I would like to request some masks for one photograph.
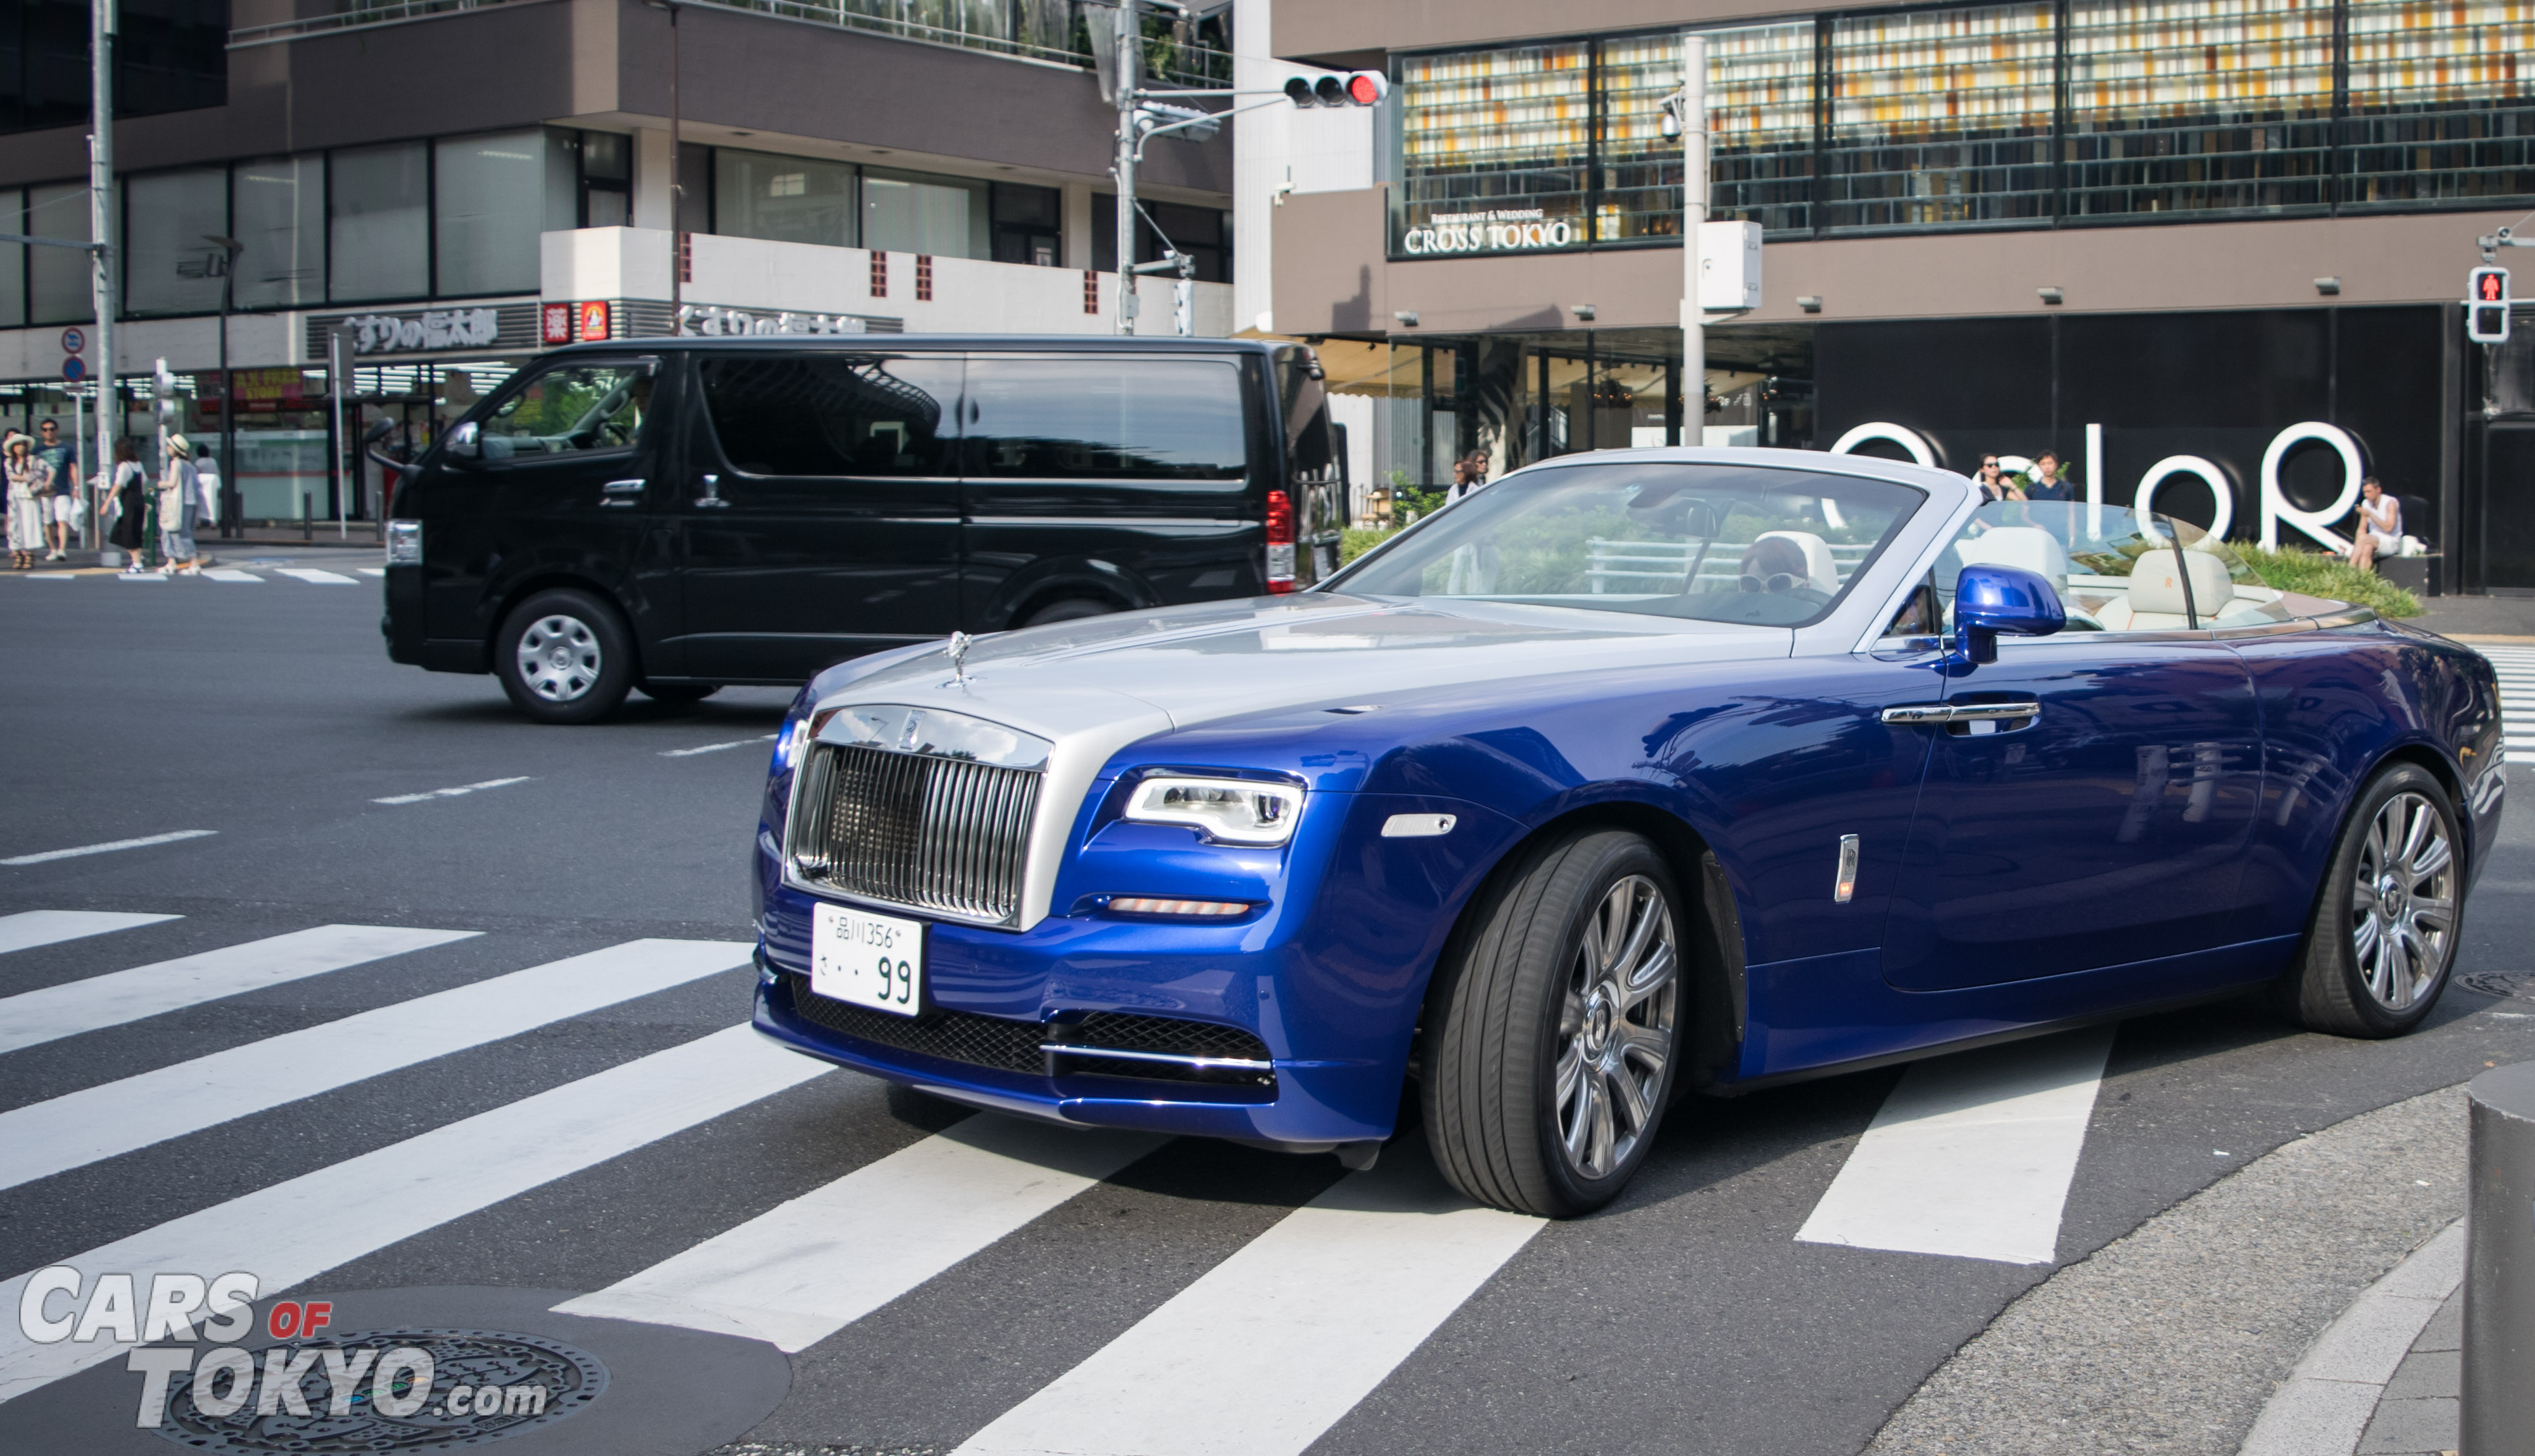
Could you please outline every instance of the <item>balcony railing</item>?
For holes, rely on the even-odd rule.
[[[700,8],[758,13],[796,21],[1087,70],[1094,66],[1079,19],[1080,5],[1069,0],[677,0]],[[540,3],[536,0],[343,0],[340,11],[231,30],[230,49],[280,42],[346,30],[397,25],[502,5]],[[1229,86],[1233,64],[1229,52],[1178,42],[1164,35],[1147,40],[1146,63],[1151,75],[1176,85]]]

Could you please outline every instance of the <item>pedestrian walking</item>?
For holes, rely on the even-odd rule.
[[[99,508],[99,521],[108,543],[126,553],[128,572],[141,572],[150,539],[151,487],[149,477],[139,461],[137,443],[127,438],[116,443],[110,492]]]
[[[80,473],[76,447],[60,439],[58,420],[48,417],[39,422],[39,440],[34,453],[52,469],[51,496],[44,504],[49,547],[43,559],[48,562],[67,560],[70,528],[78,519]]]
[[[2013,483],[2013,477],[2003,473],[1999,455],[1985,452],[1978,471],[1973,478],[1981,492],[1983,505],[2006,501],[2021,501],[2026,499],[2025,493]]]
[[[194,529],[203,515],[201,507],[202,477],[193,462],[194,448],[184,435],[171,433],[166,436],[166,458],[156,493],[159,545],[163,561],[158,570],[161,576],[201,574],[194,538]]]
[[[1474,450],[1454,462],[1452,498],[1457,500],[1486,485],[1488,461],[1484,453]]]
[[[2362,479],[2362,499],[2358,506],[2360,524],[2347,558],[2350,564],[2362,570],[2373,572],[2375,561],[2380,554],[2395,555],[2400,553],[2403,530],[2399,500],[2385,494],[2379,478],[2371,474]]]
[[[12,429],[0,445],[0,459],[4,459],[7,490],[8,533],[12,570],[31,570],[35,554],[45,548],[45,522],[51,507],[51,467],[34,453],[32,438]]]

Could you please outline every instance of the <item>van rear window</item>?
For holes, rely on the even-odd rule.
[[[1247,474],[1240,373],[1228,360],[1167,360],[1013,359],[972,357],[967,367],[971,475],[999,477],[1200,480],[1238,480]]]

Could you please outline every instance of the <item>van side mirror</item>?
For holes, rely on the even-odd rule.
[[[1954,637],[1948,667],[1987,664],[1996,661],[1998,635],[2046,636],[2061,632],[2068,622],[2065,607],[2047,577],[2020,568],[1983,564],[1964,567],[1957,579],[1953,604]]]

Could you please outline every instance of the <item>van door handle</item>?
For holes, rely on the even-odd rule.
[[[718,475],[709,472],[701,477],[705,492],[703,496],[696,499],[693,504],[698,508],[711,509],[727,509],[729,503],[717,496]]]
[[[645,480],[639,478],[604,482],[602,486],[602,498],[598,505],[603,507],[634,508],[640,504],[639,499],[647,484]]]

